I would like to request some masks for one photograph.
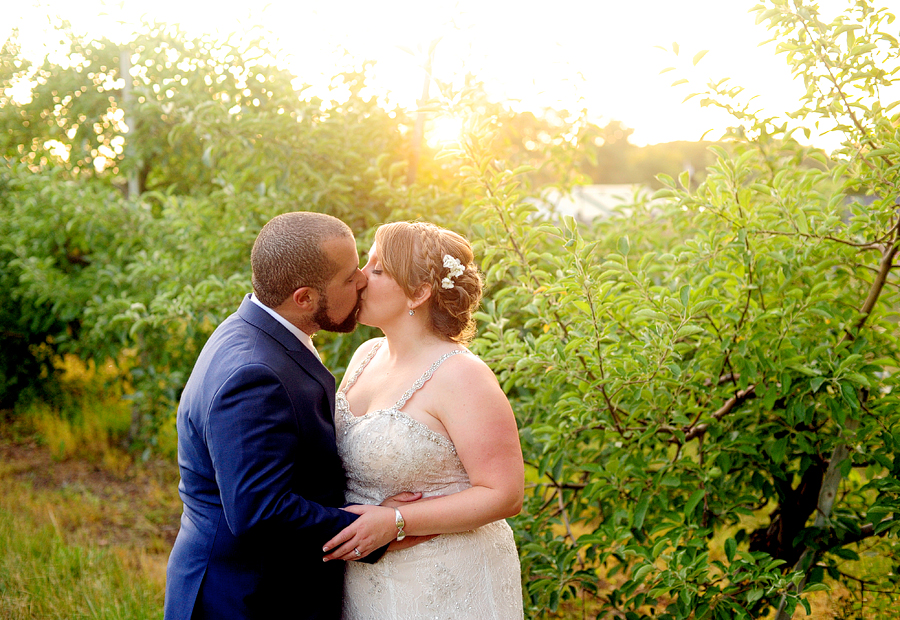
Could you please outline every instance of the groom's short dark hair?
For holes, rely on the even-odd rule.
[[[292,212],[276,216],[262,228],[253,246],[251,254],[252,284],[255,295],[264,305],[274,308],[281,304],[299,288],[305,286],[313,288],[323,295],[327,283],[334,275],[338,267],[330,261],[322,246],[326,240],[337,237],[353,237],[352,232],[348,226],[338,219],[326,214],[311,212]]]

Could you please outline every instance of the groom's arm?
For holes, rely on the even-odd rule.
[[[293,483],[298,477],[296,456],[301,448],[297,422],[289,393],[273,370],[261,363],[239,368],[229,377],[218,391],[210,408],[205,436],[213,465],[227,525],[235,536],[259,533],[268,533],[292,536],[312,550],[356,519],[356,515],[310,501],[293,491]]]

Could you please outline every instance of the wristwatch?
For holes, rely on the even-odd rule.
[[[396,538],[397,541],[402,541],[406,535],[403,529],[405,525],[405,521],[400,512],[397,508],[394,508],[395,512],[395,521],[398,531]]]

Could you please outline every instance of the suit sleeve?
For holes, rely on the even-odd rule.
[[[225,381],[212,402],[205,434],[228,527],[235,536],[252,535],[294,536],[302,546],[321,551],[321,545],[357,517],[351,513],[312,502],[293,492],[293,483],[297,475],[297,458],[300,442],[298,425],[288,391],[274,371],[262,364],[241,367]],[[306,476],[316,472],[301,472]]]

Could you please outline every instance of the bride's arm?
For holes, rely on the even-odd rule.
[[[427,501],[413,503],[400,509],[405,523],[404,532],[411,535],[439,534],[467,531],[497,520],[516,515],[521,509],[524,492],[524,467],[515,419],[508,401],[492,372],[484,363],[472,356],[459,355],[447,361],[429,382],[425,406],[430,413],[439,419],[448,433],[469,476],[472,487],[461,492]],[[395,516],[392,509],[372,506],[354,506],[347,509],[363,516],[325,545],[333,550],[326,559],[355,559],[354,547],[367,552],[370,545],[389,542],[381,539],[387,523],[393,523]]]
[[[480,359],[469,355],[458,355],[445,362],[447,373],[435,373],[431,380],[441,379],[434,387],[427,404],[446,429],[468,474],[473,488],[425,503],[415,504],[402,511],[410,534],[443,533],[466,531],[499,519],[515,516],[521,511],[524,493],[524,467],[518,431],[512,409],[493,373]]]

